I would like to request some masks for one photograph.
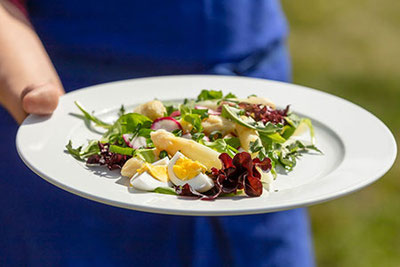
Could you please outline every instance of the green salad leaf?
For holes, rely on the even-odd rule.
[[[257,122],[252,119],[253,118],[248,117],[247,116],[245,121],[245,119],[241,117],[243,115],[244,111],[240,109],[232,107],[228,105],[224,104],[222,107],[222,111],[221,116],[225,118],[229,119],[245,127],[256,130],[259,132],[266,133],[274,133],[282,130],[283,126],[282,124],[273,124],[269,122],[268,121],[265,125],[261,122]]]
[[[68,153],[78,160],[83,161],[84,161],[84,159],[92,155],[99,153],[99,149],[98,142],[97,140],[90,140],[88,144],[84,149],[83,146],[79,146],[78,148],[73,148],[71,139],[66,146]]]
[[[302,153],[308,152],[312,150],[317,152],[323,154],[318,148],[313,145],[306,145],[302,142],[298,140],[284,146],[280,144],[274,144],[271,149],[268,153],[268,157],[278,165],[282,166],[286,171],[292,171],[294,167],[295,167],[297,163],[297,159],[302,155]]]
[[[92,155],[97,154],[100,152],[99,146],[98,143],[100,141],[96,140],[93,140],[89,141],[87,146],[81,151],[81,156],[85,158],[86,158]]]
[[[199,132],[203,132],[203,127],[201,123],[203,118],[209,117],[208,116],[207,110],[193,109],[192,109],[185,105],[180,105],[181,118],[185,121],[191,124],[195,130],[195,131]]]
[[[223,92],[222,91],[210,90],[203,89],[198,96],[196,100],[196,102],[204,101],[209,100],[215,100],[226,99],[230,99],[237,98],[234,94],[230,93],[226,94],[228,95],[223,96]]]
[[[73,148],[71,139],[66,146],[66,148],[69,153],[70,154],[76,159],[82,161],[83,161],[83,157],[82,159],[81,154],[82,146],[76,147],[78,148]]]
[[[90,121],[94,122],[96,126],[102,127],[107,129],[111,127],[111,125],[105,122],[104,122],[98,118],[86,111],[81,104],[77,101],[74,101],[75,105],[80,109],[84,116],[88,121]]]
[[[209,90],[203,89],[198,96],[196,101],[199,102],[199,101],[212,100],[222,99],[223,98],[223,94],[222,91]]]
[[[154,149],[136,149],[134,155],[138,156],[144,160],[145,161],[151,163],[155,162],[156,158],[155,159]]]
[[[152,123],[152,120],[145,116],[137,113],[128,113],[119,117],[119,118],[108,130],[102,137],[102,141],[112,143],[121,139],[123,134],[129,133],[136,134],[142,129],[145,128],[149,129]],[[123,142],[118,142],[121,143]]]
[[[216,141],[210,142],[204,141],[203,144],[210,148],[211,148],[221,153],[227,153],[229,156],[234,157],[235,154],[238,153],[238,150],[234,147],[227,143],[225,139],[217,139]],[[230,140],[231,143],[235,143],[235,141]]]
[[[130,147],[123,147],[115,145],[110,145],[109,150],[110,152],[119,154],[131,156],[134,155],[135,151],[136,150]]]
[[[263,145],[260,139],[256,139],[256,141],[254,141],[250,142],[249,151],[252,153],[258,153],[257,156],[261,160],[265,159],[267,157],[267,153],[266,149]]]
[[[173,112],[179,110],[173,105],[167,105],[165,106],[166,110],[165,117],[171,116],[171,115]]]

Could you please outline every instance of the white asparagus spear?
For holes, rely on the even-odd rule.
[[[244,150],[248,152],[250,147],[250,143],[253,142],[255,142],[258,138],[259,140],[258,132],[257,134],[256,130],[248,128],[244,126],[240,125],[236,123],[236,130],[238,137],[240,141],[241,146]]]
[[[220,169],[222,165],[218,157],[219,157],[220,153],[212,149],[198,143],[193,140],[189,140],[184,138],[178,137],[171,133],[161,129],[151,133],[151,138],[156,148],[160,150],[160,151],[164,150],[168,152],[168,154],[173,155],[179,151],[187,157],[193,160],[196,160],[206,166],[209,171],[213,167]]]

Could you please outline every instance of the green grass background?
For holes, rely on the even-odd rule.
[[[295,1],[283,0],[282,3],[290,24],[290,35],[289,42],[293,63],[294,83],[304,85],[322,90],[352,101],[370,111],[383,121],[391,130],[395,137],[399,146],[400,132],[400,1],[396,0],[381,1],[377,0],[338,0],[334,1],[312,0]],[[394,166],[382,179],[365,189],[345,197],[326,203],[317,205],[310,208],[316,255],[318,266],[375,266],[400,266],[400,160],[397,159]],[[365,140],[365,146],[370,142],[379,142],[379,140]]]

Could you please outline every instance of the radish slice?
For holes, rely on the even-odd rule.
[[[151,127],[152,130],[156,130],[163,129],[169,132],[171,132],[178,129],[182,130],[182,127],[180,123],[175,119],[171,117],[164,117],[162,118],[156,119],[153,123]]]
[[[146,138],[142,136],[138,136],[134,138],[131,143],[132,143],[132,147],[135,149],[137,149],[141,147],[146,147],[147,145]]]
[[[176,117],[181,115],[180,111],[178,110],[174,111],[170,114],[170,117]]]
[[[133,135],[134,134],[124,134],[122,136],[125,142],[128,146],[132,148],[137,149],[141,147],[146,147],[147,145],[146,138],[142,136],[138,136],[132,139]]]
[[[126,144],[127,145],[130,147],[132,147],[131,138],[132,140],[133,134],[123,134],[122,137]]]
[[[203,139],[204,141],[209,142],[211,141],[209,137],[208,136],[204,136]]]
[[[203,110],[204,109],[208,109],[208,107],[204,106],[197,105],[196,104],[195,109]]]
[[[202,110],[208,109],[207,110],[208,114],[213,115],[221,115],[221,112],[216,111],[208,108],[209,107],[201,106],[195,106],[195,109]]]
[[[210,115],[221,115],[221,112],[217,111],[216,111],[209,109],[208,112]]]

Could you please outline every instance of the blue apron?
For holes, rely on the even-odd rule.
[[[307,212],[302,209],[259,215],[219,217],[189,217],[151,214],[112,207],[81,198],[52,186],[29,171],[18,158],[14,143],[17,125],[4,110],[0,108],[0,142],[1,146],[0,161],[1,176],[0,191],[0,265],[46,266],[187,266],[314,266]],[[273,0],[190,1],[186,0],[111,1],[79,1],[32,0],[27,4],[31,20],[51,57],[67,91],[94,84],[122,79],[158,75],[181,74],[215,74],[251,76],[286,81],[290,81],[290,67],[284,42],[286,34],[286,24],[278,2]]]

